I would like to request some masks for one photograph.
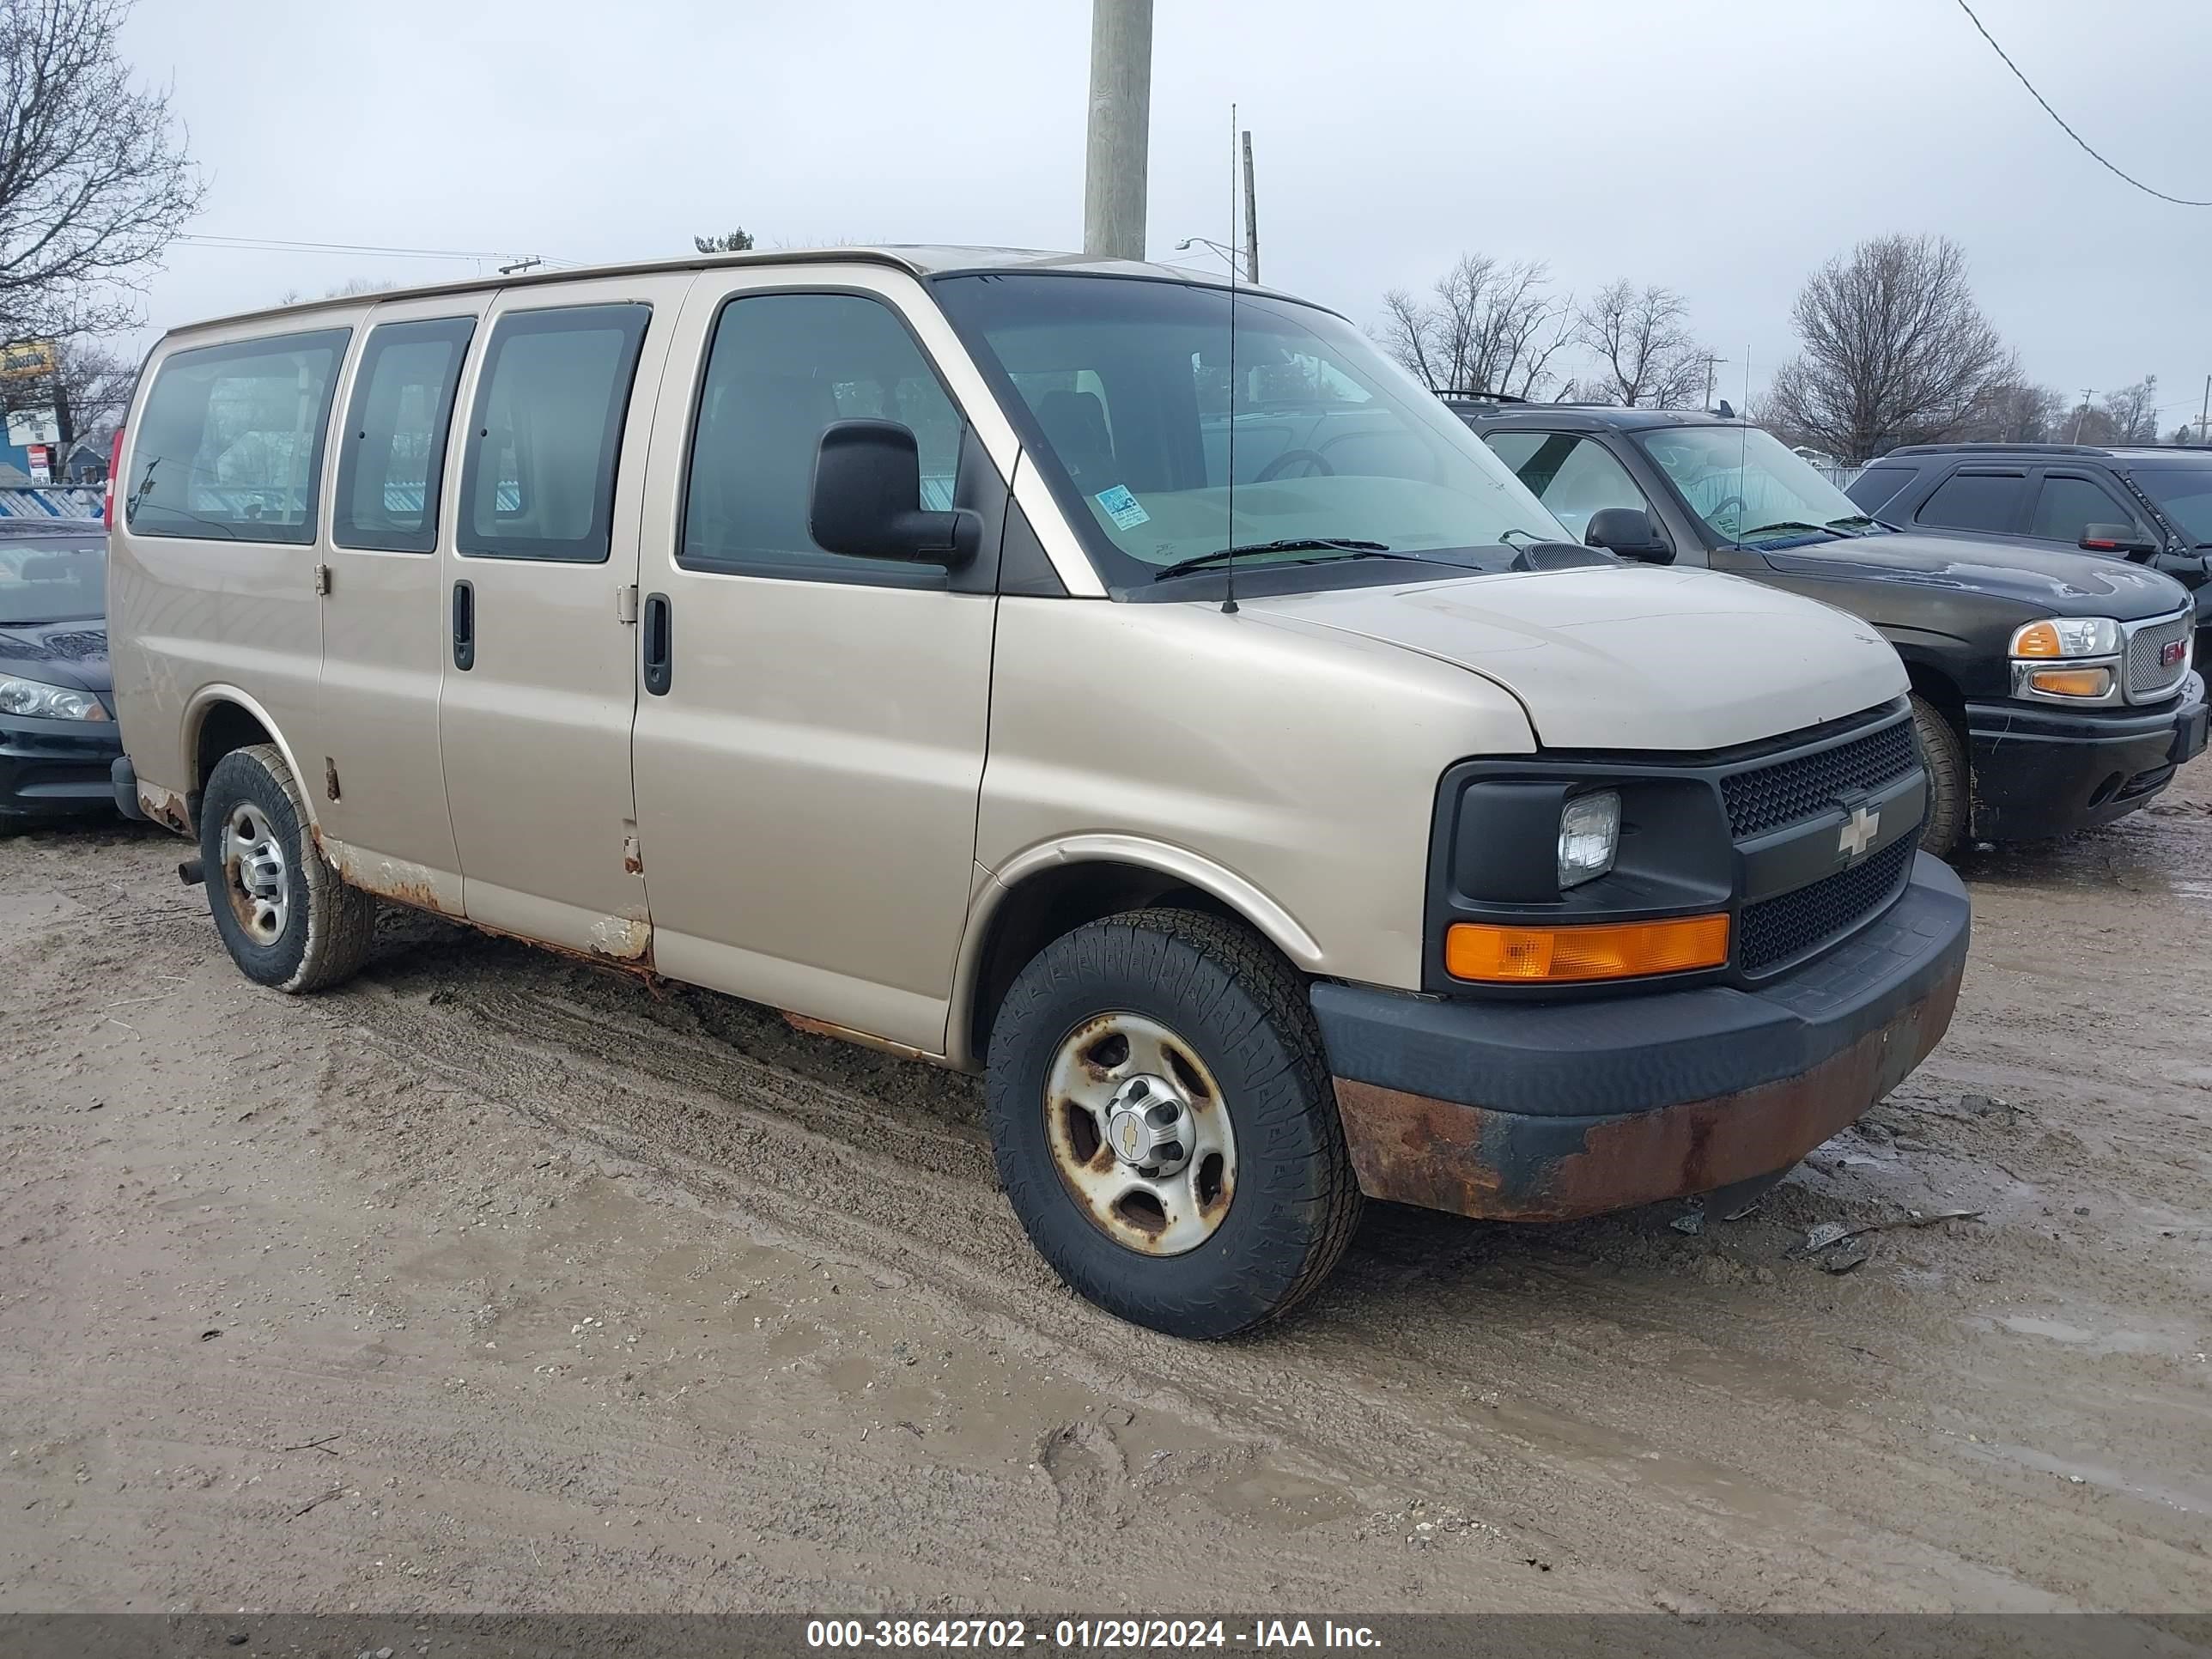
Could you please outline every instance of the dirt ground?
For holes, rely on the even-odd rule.
[[[396,915],[357,982],[304,1000],[253,988],[230,967],[170,837],[112,824],[0,841],[0,1601],[9,1610],[702,1610],[1178,1613],[1273,1606],[1337,1610],[2202,1609],[2212,1604],[2212,762],[2150,811],[2069,843],[1969,859],[1978,932],[1957,1024],[1926,1067],[1742,1219],[1680,1232],[1676,1205],[1573,1225],[1509,1228],[1378,1206],[1322,1297],[1291,1324],[1228,1346],[1188,1346],[1110,1322],[1053,1282],[997,1194],[972,1083],[792,1031],[768,1012]],[[1872,1258],[1845,1275],[1796,1250],[1808,1228],[1964,1208],[1984,1218],[1869,1233]]]

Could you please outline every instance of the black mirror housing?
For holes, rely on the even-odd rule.
[[[2136,526],[2123,524],[2091,524],[2085,526],[2077,544],[2081,550],[2129,557],[2145,557],[2162,551],[2159,544],[2142,536]]]
[[[966,510],[932,511],[918,507],[921,484],[917,440],[909,427],[873,418],[835,422],[825,428],[818,442],[809,506],[809,533],[825,551],[857,557],[954,566],[974,557],[981,540],[981,519]]]
[[[1652,563],[1669,563],[1674,559],[1673,550],[1661,538],[1649,514],[1638,509],[1616,507],[1601,509],[1592,514],[1587,524],[1583,539],[1586,545],[1605,549],[1622,557]]]

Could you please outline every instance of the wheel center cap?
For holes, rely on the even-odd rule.
[[[1155,1175],[1171,1173],[1188,1160],[1188,1109],[1179,1094],[1165,1079],[1146,1075],[1129,1079],[1115,1092],[1108,1112],[1105,1136],[1117,1160],[1126,1166]]]

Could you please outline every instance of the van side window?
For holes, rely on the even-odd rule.
[[[325,437],[336,374],[351,331],[339,329],[263,338],[175,353],[163,362],[139,416],[123,499],[129,529],[142,535],[305,544],[313,542]]]
[[[506,313],[495,324],[484,355],[465,454],[456,550],[464,555],[602,563],[609,558],[613,497],[618,454],[639,351],[651,313],[644,303],[615,304]]]
[[[830,553],[817,546],[807,528],[815,454],[823,429],[836,421],[867,418],[898,422],[915,433],[921,466],[920,507],[936,511],[951,508],[963,433],[962,418],[915,341],[890,308],[873,299],[853,295],[775,294],[733,298],[717,320],[702,386],[690,451],[678,563],[687,568],[853,580],[941,583],[944,574]]]
[[[373,329],[361,355],[341,447],[331,540],[342,547],[426,552],[435,546],[441,480],[449,424],[461,363],[476,325],[471,318],[387,324]]]

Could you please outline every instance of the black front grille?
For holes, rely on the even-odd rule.
[[[1721,786],[1735,838],[1749,838],[1832,811],[1844,797],[1879,787],[1910,771],[1915,762],[1910,720],[1902,717],[1891,725],[1822,750],[1793,756],[1723,778]]]
[[[1917,845],[1917,835],[1906,835],[1859,864],[1790,892],[1744,906],[1739,920],[1738,962],[1743,973],[1753,975],[1796,958],[1845,932],[1883,906],[1902,884]]]

